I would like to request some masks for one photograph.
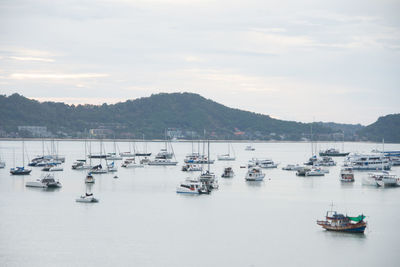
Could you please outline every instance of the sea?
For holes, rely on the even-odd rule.
[[[118,168],[118,173],[95,175],[96,183],[89,189],[84,182],[86,171],[71,170],[71,165],[75,160],[85,158],[85,141],[56,141],[53,145],[49,142],[35,141],[25,141],[25,162],[37,155],[48,154],[55,147],[59,154],[65,156],[64,171],[53,173],[62,184],[62,188],[50,190],[25,187],[25,183],[40,178],[43,174],[40,168],[34,168],[29,176],[11,176],[8,169],[22,164],[22,141],[1,141],[0,156],[6,161],[7,167],[0,170],[0,266],[254,266],[400,266],[400,188],[382,188],[364,185],[362,181],[369,172],[355,172],[355,183],[340,183],[339,174],[343,158],[334,158],[338,166],[328,167],[330,173],[320,177],[297,177],[294,172],[281,170],[288,164],[303,164],[312,154],[310,142],[284,142],[252,143],[256,151],[245,151],[249,143],[223,142],[210,142],[210,157],[216,160],[209,168],[219,179],[219,188],[208,195],[185,195],[176,193],[176,186],[188,176],[198,177],[199,172],[189,173],[181,171],[184,157],[193,151],[203,151],[203,143],[181,142],[172,142],[178,166],[147,166],[143,168],[125,169],[120,167],[122,161],[114,161]],[[315,223],[331,209],[352,216],[365,215],[368,225],[364,234],[352,234],[325,231]],[[263,182],[245,182],[246,163],[253,158],[269,158],[278,163],[278,169],[263,169],[266,176]],[[129,151],[133,145],[140,151],[147,145],[147,150],[155,154],[166,145],[162,142],[133,143],[117,142],[116,152]],[[374,143],[345,142],[344,149],[350,152],[370,152],[374,149],[382,149],[382,144]],[[99,199],[99,203],[78,203],[74,200],[89,190]],[[218,161],[216,155],[228,153],[228,145],[237,158],[231,162]],[[313,145],[318,150],[333,147],[341,149],[343,144],[319,142]],[[224,168],[231,166],[236,174],[234,178],[220,178]],[[100,152],[100,141],[90,141],[91,153]],[[105,152],[114,152],[114,142],[103,142]],[[384,150],[400,150],[400,144],[384,144]],[[393,167],[391,172],[400,176],[400,167]],[[101,161],[93,160],[94,164]]]

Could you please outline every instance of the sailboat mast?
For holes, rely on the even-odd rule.
[[[207,158],[208,164],[208,173],[210,173],[210,142],[208,139],[208,154]]]
[[[313,139],[312,128],[312,124],[310,124],[310,136],[311,148],[311,152],[312,152],[311,156],[313,156],[314,152],[312,151],[314,151],[313,148]]]
[[[23,163],[22,167],[24,167],[25,166],[24,161],[24,140],[22,140],[22,157]]]

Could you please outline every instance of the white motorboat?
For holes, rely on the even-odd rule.
[[[126,159],[122,165],[121,166],[121,167],[128,168],[142,168],[145,166],[141,163],[136,163],[135,158],[128,158],[130,159]]]
[[[340,180],[343,182],[354,182],[354,173],[352,168],[350,167],[345,167],[341,169],[340,176]]]
[[[95,183],[95,179],[93,175],[89,172],[85,178],[85,183]]]
[[[316,162],[315,166],[336,166],[336,162],[330,157],[328,156],[324,156]]]
[[[326,172],[321,169],[322,168],[316,168],[314,167],[309,170],[305,172],[305,176],[324,176]]]
[[[85,193],[87,194],[83,195],[76,199],[76,202],[89,203],[95,203],[99,202],[99,199],[95,198],[93,195],[93,193]]]
[[[193,171],[201,171],[202,169],[203,168],[199,165],[191,164],[187,164],[183,166],[182,167],[182,171],[192,172]]]
[[[262,181],[264,179],[265,175],[262,171],[261,168],[257,167],[250,167],[247,172],[245,178],[246,181]]]
[[[182,182],[177,186],[176,191],[177,193],[194,194],[202,194],[211,192],[198,180],[189,178],[186,178],[186,180]]]
[[[62,187],[60,182],[57,179],[57,182],[54,178],[54,175],[50,174],[48,174],[37,180],[35,181],[30,181],[26,182],[26,187],[30,187],[47,188],[58,188]]]
[[[295,171],[297,171],[301,168],[303,167],[297,164],[296,165],[292,164],[288,164],[287,166],[283,167],[282,166],[282,170]]]
[[[169,159],[158,159],[156,158],[155,160],[151,161],[148,162],[148,165],[155,166],[173,166],[177,165],[178,162],[176,161],[172,161]]]
[[[91,168],[90,172],[93,174],[103,174],[108,172],[108,170],[107,169],[103,169],[101,164],[100,164],[98,165],[97,165]]]
[[[224,171],[222,175],[221,176],[221,177],[226,178],[231,178],[235,176],[234,172],[232,168],[233,167],[228,167],[224,168]]]

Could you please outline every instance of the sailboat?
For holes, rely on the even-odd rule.
[[[118,156],[116,152],[117,148],[117,145],[114,137],[113,146],[113,152],[111,153],[107,153],[107,155],[106,159],[109,160],[122,160],[122,156]]]
[[[228,152],[227,154],[219,155],[217,156],[219,157],[217,157],[219,161],[233,161],[237,158],[235,158],[235,154],[233,148],[234,147],[230,144],[232,143],[228,143]],[[232,146],[233,154],[233,155],[230,154],[230,150],[231,146]]]
[[[93,166],[90,171],[93,174],[101,174],[109,172],[107,168],[103,168],[102,163],[102,161],[103,157],[99,157],[100,161],[100,164]],[[103,153],[103,143],[101,139],[100,142],[100,154],[97,155],[106,155],[101,153]],[[97,157],[93,157],[91,153],[89,156],[90,159]],[[106,164],[107,166],[107,163]]]
[[[202,173],[199,178],[200,182],[202,182],[208,190],[217,189],[219,188],[218,180],[217,179],[215,175],[215,174],[210,171],[210,162],[208,162],[207,167],[207,171]],[[208,139],[208,159],[210,155],[210,143]]]
[[[147,151],[147,142],[145,140],[144,133],[143,135],[143,151],[135,152],[135,156],[142,156],[146,157],[151,156],[152,153],[150,152],[149,154]]]
[[[24,140],[22,140],[22,167],[15,167],[10,169],[10,173],[13,175],[28,175],[30,174],[32,170],[30,169],[25,169],[25,153]]]

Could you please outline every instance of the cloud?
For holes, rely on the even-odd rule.
[[[108,74],[94,73],[85,73],[75,74],[55,73],[14,73],[9,76],[10,79],[26,80],[24,79],[36,79],[55,80],[76,79],[100,78],[109,76]]]
[[[14,60],[25,61],[32,61],[49,62],[54,62],[54,60],[49,58],[30,57],[23,57],[13,56],[9,56],[11,57],[7,57]]]

